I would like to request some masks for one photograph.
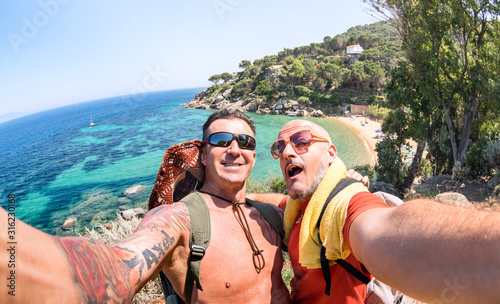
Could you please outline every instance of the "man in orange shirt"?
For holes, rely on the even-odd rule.
[[[284,241],[288,246],[294,273],[292,281],[292,302],[297,303],[365,303],[367,286],[333,261],[337,259],[345,260],[369,278],[373,275],[383,282],[412,297],[433,303],[499,303],[500,275],[500,213],[481,211],[445,205],[426,199],[416,199],[399,206],[390,208],[379,198],[371,193],[358,182],[347,186],[330,200],[329,194],[346,175],[346,169],[339,157],[329,135],[323,128],[312,122],[304,120],[293,120],[283,127],[271,149],[273,156],[280,159],[280,164],[289,194],[280,204],[286,203],[284,219],[285,236]],[[326,249],[325,255],[329,260],[330,288],[325,280],[320,263],[321,242]],[[275,203],[279,196],[254,195],[253,199]],[[323,207],[326,201],[330,202],[324,211]],[[322,212],[322,222],[316,224]]]

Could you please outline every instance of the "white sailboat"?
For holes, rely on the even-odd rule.
[[[92,119],[92,115],[90,112],[90,127],[94,126],[94,124]]]

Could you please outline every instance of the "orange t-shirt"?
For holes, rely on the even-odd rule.
[[[321,268],[315,269],[307,269],[299,264],[299,254],[298,247],[300,226],[303,214],[307,206],[308,202],[301,205],[301,212],[297,217],[296,221],[291,230],[288,246],[288,249],[294,273],[294,276],[290,283],[292,289],[291,296],[293,303],[313,303],[317,304],[328,303],[346,303],[350,304],[359,303],[364,303],[366,295],[366,285],[361,282],[337,264],[330,266],[331,278],[331,293],[329,297],[325,293],[325,280]],[[387,207],[387,205],[379,198],[368,192],[360,192],[352,197],[348,207],[346,221],[344,225],[344,231],[348,231],[353,221],[358,215],[367,210],[374,208]],[[351,253],[345,260],[370,278],[372,277],[369,273]],[[348,233],[345,233],[346,241],[350,248]],[[281,208],[285,204],[280,204]]]

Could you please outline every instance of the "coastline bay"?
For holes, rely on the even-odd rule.
[[[200,88],[147,93],[138,97],[122,96],[68,106],[34,114],[0,124],[0,165],[3,169],[0,175],[1,184],[0,195],[4,198],[13,193],[17,199],[16,217],[48,233],[62,233],[60,227],[66,218],[73,216],[77,218],[77,227],[90,226],[94,223],[116,218],[115,213],[120,210],[135,207],[147,201],[165,150],[173,144],[201,137],[201,126],[212,111],[183,108],[183,104],[191,100]],[[279,162],[271,157],[269,147],[276,138],[279,130],[286,122],[297,117],[266,115],[248,113],[254,120],[257,127],[257,160],[251,176],[252,180],[265,179],[271,173],[275,176],[281,176]],[[363,142],[349,127],[333,118],[309,118],[329,130],[339,154],[349,168],[370,162]],[[124,196],[123,191],[137,184],[146,186],[144,191],[132,196]],[[90,128],[90,113],[95,125]],[[6,199],[1,204],[5,209]]]

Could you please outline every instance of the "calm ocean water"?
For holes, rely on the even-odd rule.
[[[171,145],[193,139],[201,139],[201,126],[212,111],[187,109],[181,106],[192,99],[201,88],[187,89],[148,93],[136,98],[122,96],[77,104],[38,113],[0,124],[0,189],[1,207],[6,208],[9,194],[16,194],[16,216],[31,225],[52,234],[62,234],[61,225],[68,216],[77,216],[77,229],[69,233],[79,232],[83,226],[90,226],[94,223],[116,218],[117,210],[136,207],[148,199],[165,151]],[[256,163],[250,179],[258,180],[267,178],[271,172],[276,176],[281,176],[279,162],[273,159],[269,151],[270,144],[276,139],[278,130],[292,117],[250,114],[257,126],[257,156]],[[332,119],[311,119],[329,131],[337,147],[338,153],[348,167],[368,163],[368,156],[362,141],[347,127]],[[123,195],[124,190],[137,185],[143,185],[147,188],[134,197],[128,198]],[[91,114],[95,127],[89,128]]]

